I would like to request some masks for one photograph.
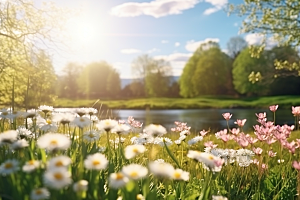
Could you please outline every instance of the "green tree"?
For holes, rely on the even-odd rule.
[[[235,60],[233,64],[233,69],[232,73],[233,77],[233,84],[236,91],[241,94],[250,96],[253,95],[258,95],[267,94],[268,90],[266,86],[268,81],[267,79],[263,79],[256,84],[253,84],[253,83],[249,81],[249,74],[254,71],[260,71],[263,77],[266,74],[271,67],[269,60],[266,54],[267,53],[262,54],[259,58],[251,56],[250,48],[246,48],[241,52]]]
[[[120,79],[119,75],[113,67],[107,63],[103,61],[101,62],[96,62],[88,64],[83,70],[79,78],[79,88],[82,95],[87,97],[88,98],[106,98],[119,95],[120,89]]]
[[[247,47],[247,43],[242,37],[238,36],[234,37],[230,38],[230,39],[227,43],[227,48],[228,54],[231,58],[235,59],[239,54],[241,51]]]
[[[255,33],[259,34],[264,37],[263,42],[261,46],[252,48],[252,54],[255,56],[259,55],[264,49],[268,40],[267,37],[271,38],[276,41],[277,41],[280,46],[292,46],[296,47],[300,45],[300,14],[300,1],[296,0],[248,0],[243,3],[236,5],[231,4],[228,8],[228,12],[236,14],[245,17],[241,29],[241,33]],[[275,61],[275,65],[276,69],[281,69],[294,70],[298,72],[298,75],[300,75],[300,62]]]
[[[211,48],[203,52],[200,58],[197,63],[196,69],[193,76],[192,75],[191,81],[193,85],[196,96],[201,95],[219,95],[228,94],[229,86],[227,80],[230,80],[232,63],[230,58],[217,47],[211,47]]]
[[[218,44],[214,42],[209,42],[201,45],[194,53],[185,66],[182,74],[179,80],[180,90],[180,95],[184,97],[194,97],[198,95],[209,94],[222,94],[227,93],[230,89],[230,80],[231,62],[229,57],[221,51]]]
[[[167,96],[168,91],[168,87],[169,89],[171,83],[172,69],[169,63],[162,59],[158,60],[151,57],[147,55],[142,55],[135,59],[132,64],[132,68],[133,76],[137,78],[135,79],[140,81],[144,86],[145,94],[150,97],[156,97]]]
[[[59,76],[58,92],[59,91],[58,93],[60,97],[72,98],[76,98],[77,97],[79,92],[78,79],[83,69],[83,66],[79,64],[75,63],[68,63],[63,69],[63,74],[60,78]]]

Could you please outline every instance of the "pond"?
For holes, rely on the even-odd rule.
[[[230,128],[238,127],[234,122],[238,119],[247,119],[244,127],[244,131],[253,131],[253,125],[258,124],[256,115],[254,114],[259,113],[266,112],[268,121],[273,121],[273,113],[267,109],[185,109],[181,110],[179,109],[177,110],[113,110],[112,113],[115,119],[121,119],[126,120],[129,116],[133,116],[135,120],[143,122],[145,126],[146,125],[153,123],[162,125],[168,129],[175,127],[174,121],[186,122],[188,126],[190,126],[192,131],[199,131],[205,129],[205,130],[218,131],[227,128],[227,123],[221,114],[228,112],[232,114],[229,124]],[[284,125],[282,124],[293,125],[295,120],[295,119],[290,109],[281,109],[279,108],[276,112],[276,125]]]

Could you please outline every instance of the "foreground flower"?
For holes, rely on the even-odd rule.
[[[157,161],[153,161],[155,162],[150,162],[149,165],[149,169],[152,174],[160,178],[170,178],[170,172],[172,172],[174,171],[174,167],[171,164],[163,162]]]
[[[73,191],[76,192],[82,192],[87,191],[88,187],[88,181],[84,180],[81,180],[77,181],[77,182],[73,184]]]
[[[11,174],[17,171],[18,169],[19,171],[19,161],[18,161],[15,159],[10,159],[6,161],[0,165],[0,174],[5,175]]]
[[[271,112],[275,112],[278,108],[278,105],[271,105],[273,106],[269,106],[269,108]]]
[[[87,142],[94,142],[98,141],[100,137],[100,133],[98,131],[94,130],[92,130],[84,132],[83,136],[83,140]]]
[[[38,189],[33,189],[31,193],[30,198],[32,200],[38,200],[49,199],[50,197],[50,193],[47,188],[36,188]]]
[[[70,123],[73,125],[77,126],[81,128],[87,127],[88,126],[92,123],[90,119],[86,117],[77,117]]]
[[[109,177],[109,185],[111,188],[118,189],[123,187],[129,182],[129,178],[125,176],[122,172],[118,172],[116,173],[111,173]]]
[[[71,184],[72,182],[71,175],[69,171],[67,169],[63,168],[54,168],[46,171],[43,176],[44,184],[50,188],[57,189],[61,189]]]
[[[138,180],[145,177],[148,173],[148,169],[145,167],[138,164],[129,164],[131,165],[123,166],[122,168],[122,172],[124,175],[130,179],[134,180]]]
[[[209,153],[201,152],[197,151],[189,150],[187,157],[197,160],[200,162],[201,162],[211,169],[212,169],[223,166],[224,160]]]
[[[48,162],[48,166],[47,164],[48,169],[63,167],[67,167],[71,164],[72,160],[67,156],[62,155],[60,156],[55,157],[51,158]]]
[[[292,105],[292,114],[295,116],[299,116],[300,114],[300,106],[293,107]]]
[[[228,113],[224,113],[221,115],[225,118],[224,119],[228,121],[232,116],[232,114]]]
[[[29,160],[29,162],[28,160],[22,168],[23,171],[27,173],[29,173],[35,170],[40,167],[40,161],[34,160]]]
[[[212,200],[228,200],[226,197],[220,196],[212,195]]]
[[[174,171],[170,171],[169,177],[174,180],[179,180],[188,181],[189,179],[189,172],[184,171],[181,169],[175,169]]]
[[[62,134],[56,133],[48,133],[44,135],[43,135],[38,139],[37,144],[39,148],[41,148],[52,151],[61,150],[65,150],[69,148],[71,144],[71,140],[66,136]]]
[[[166,128],[161,125],[153,124],[149,124],[151,125],[146,126],[143,131],[145,133],[152,136],[153,137],[162,136],[167,133],[167,132]]]
[[[237,119],[236,122],[233,122],[239,126],[239,127],[243,127],[244,126],[246,121],[248,120],[246,119],[242,119],[244,120]]]
[[[135,157],[135,156],[139,154],[144,153],[145,149],[146,150],[145,146],[137,144],[135,145],[130,145],[126,146],[124,150],[126,152],[124,152],[126,160],[127,159],[131,159]]]
[[[96,153],[92,155],[88,155],[87,159],[84,161],[84,165],[86,169],[97,170],[101,170],[106,168],[108,164],[108,161],[104,154],[98,153]]]
[[[6,131],[2,133],[0,133],[0,145],[3,144],[10,144],[17,140],[18,132],[14,130],[8,130],[10,131]]]
[[[112,129],[116,126],[118,125],[118,121],[110,119],[106,119],[104,120],[100,120],[100,122],[96,125],[99,130],[105,130],[107,132],[111,131],[111,129]]]

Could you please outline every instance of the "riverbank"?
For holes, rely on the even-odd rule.
[[[279,96],[247,98],[220,97],[210,97],[206,97],[190,98],[149,98],[141,99],[119,100],[103,100],[99,99],[89,100],[84,100],[58,99],[54,102],[53,106],[59,108],[90,107],[112,109],[184,109],[207,108],[266,108],[272,105],[276,104],[283,108],[289,108],[300,105],[300,96]]]

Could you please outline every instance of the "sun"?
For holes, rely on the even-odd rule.
[[[78,17],[70,19],[68,23],[67,28],[68,35],[74,45],[84,46],[91,42],[95,39],[96,35],[101,35],[96,33],[98,31],[97,28],[97,23],[91,18],[86,17],[88,16],[78,16]]]

